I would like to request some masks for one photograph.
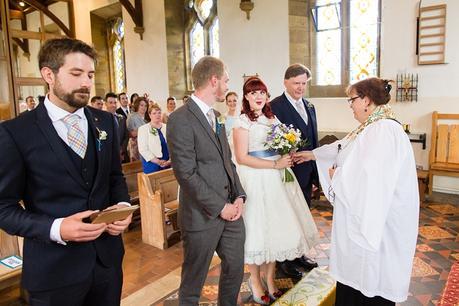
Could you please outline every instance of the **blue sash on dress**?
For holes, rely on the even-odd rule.
[[[248,152],[249,155],[254,157],[261,158],[274,156],[279,155],[276,151],[270,150],[260,150],[258,151],[254,151]]]

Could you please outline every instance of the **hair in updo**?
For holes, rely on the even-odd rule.
[[[376,105],[383,105],[388,103],[391,99],[390,92],[392,85],[389,83],[393,82],[392,80],[382,79],[376,77],[372,77],[360,81],[351,85],[347,89],[345,94],[350,95],[351,92],[355,92],[355,94],[362,98],[367,97]]]
[[[258,115],[254,111],[250,109],[250,105],[248,100],[245,97],[247,94],[253,91],[262,90],[268,94],[267,87],[262,80],[257,77],[251,77],[244,83],[243,88],[242,108],[241,113],[246,114],[248,118],[252,121],[257,121]],[[271,109],[269,102],[267,102],[262,109],[262,112],[267,118],[272,119],[275,117]]]

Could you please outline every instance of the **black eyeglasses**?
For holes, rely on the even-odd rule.
[[[356,97],[352,97],[348,99],[347,100],[350,105],[352,105],[352,104],[354,101],[355,100],[358,98],[360,98],[360,96],[354,96]]]

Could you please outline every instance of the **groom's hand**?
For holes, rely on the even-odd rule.
[[[242,197],[238,197],[233,203],[238,209],[238,211],[236,215],[232,217],[230,221],[235,221],[239,219],[241,217],[243,209],[244,199]]]
[[[221,218],[227,221],[233,221],[232,218],[238,214],[238,207],[235,205],[230,203],[226,203],[223,209],[220,214]]]

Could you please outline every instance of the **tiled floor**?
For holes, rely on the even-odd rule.
[[[440,194],[436,194],[426,203],[421,205],[419,236],[410,289],[410,295],[407,301],[400,305],[404,306],[427,305],[435,305],[442,291],[452,263],[459,260],[459,196]],[[166,286],[161,288],[167,292],[173,292],[178,285],[179,268],[182,260],[182,249],[179,243],[164,251],[142,243],[140,228],[136,229],[124,235],[126,247],[126,254],[124,262],[124,275],[123,298],[129,296],[148,294],[148,292],[142,292],[142,288],[147,288],[163,282],[163,276],[173,274],[173,281],[168,281]],[[320,265],[324,266],[328,265],[328,258],[332,212],[329,205],[321,203],[311,210],[320,231],[321,241],[313,254]],[[0,305],[24,305],[19,299],[19,291],[18,286],[0,291]],[[135,305],[143,305],[136,301]],[[242,286],[241,293],[245,290]]]

